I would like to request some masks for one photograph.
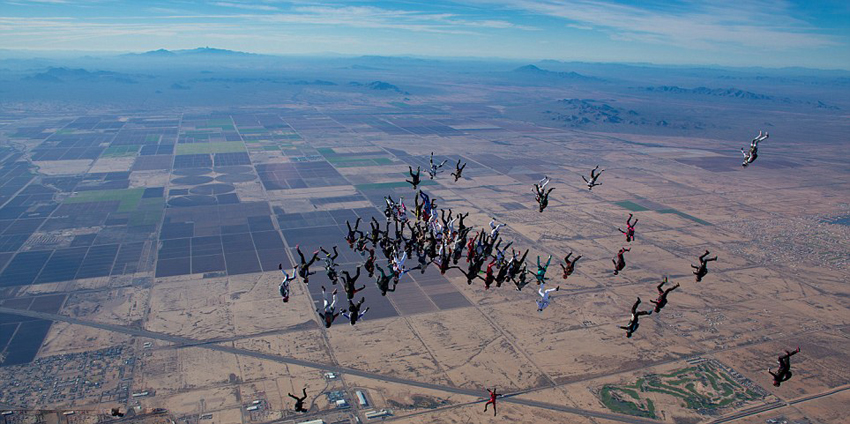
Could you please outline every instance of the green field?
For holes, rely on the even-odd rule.
[[[643,393],[658,393],[671,396],[681,401],[683,406],[693,410],[706,411],[718,410],[739,402],[751,401],[763,397],[736,381],[714,362],[709,361],[693,366],[684,368],[665,374],[653,374],[638,378],[633,384],[621,385],[604,385],[597,396],[606,407],[615,412],[642,417],[655,418],[655,406],[650,398],[644,398]]]
[[[262,134],[269,133],[267,132],[269,131],[264,128],[241,128],[240,126],[239,133],[242,134]]]
[[[134,188],[132,189],[100,190],[79,192],[75,195],[65,200],[65,203],[82,203],[91,202],[120,201],[118,212],[130,212],[135,211],[142,201],[142,196],[144,192],[145,188]]]
[[[681,217],[703,225],[710,226],[713,224],[682,212],[672,208],[661,209],[655,210],[655,212],[663,214],[675,214]],[[622,207],[630,211],[635,212],[649,211],[652,210],[631,201],[621,201],[619,202],[614,202],[615,205]]]
[[[631,201],[622,201],[620,202],[615,202],[615,204],[626,209],[633,212],[647,211],[651,210]]]
[[[105,149],[101,156],[102,157],[122,157],[135,156],[138,152],[141,146],[137,145],[112,145]]]
[[[222,124],[220,125],[207,125],[196,127],[199,129],[219,129],[223,131],[234,131],[235,127],[231,124]]]
[[[206,154],[221,153],[244,152],[245,148],[244,143],[236,141],[238,142],[222,142],[200,143],[195,143],[177,144],[176,149],[176,155],[193,154]]]
[[[382,157],[365,157],[353,155],[344,155],[336,153],[333,148],[317,148],[317,152],[323,156],[330,163],[339,168],[341,168],[375,166],[388,165],[393,163],[390,158]]]
[[[392,160],[388,158],[370,158],[366,159],[359,159],[346,161],[339,163],[331,162],[338,168],[361,167],[372,166],[376,166],[387,165],[392,164]]]
[[[411,187],[411,185],[404,181],[399,182],[375,183],[354,185],[359,190],[367,190],[388,189],[406,187]],[[418,185],[423,186],[427,186],[436,185],[437,183],[431,180],[424,180]]]
[[[161,139],[161,136],[159,135],[154,134],[150,134],[146,136],[146,142],[154,142],[159,143]]]
[[[289,133],[291,134],[283,134],[275,135],[274,137],[275,139],[284,140],[302,140],[302,139],[298,134],[294,133]]]

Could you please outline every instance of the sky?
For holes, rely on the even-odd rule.
[[[212,1],[174,0],[0,0],[0,49],[46,51],[137,52],[160,49],[189,49],[203,46],[267,54],[321,55],[325,54],[491,58],[661,64],[783,67],[803,67],[827,69],[850,69],[850,0],[807,1],[763,0],[602,0],[316,1],[234,0]]]

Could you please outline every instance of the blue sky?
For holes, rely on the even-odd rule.
[[[347,54],[485,57],[537,60],[548,59],[605,62],[645,62],[661,64],[707,64],[779,67],[792,66],[850,69],[850,1],[682,0],[675,1],[555,0],[381,1],[263,1],[231,0],[214,1],[102,0],[0,0],[0,49],[107,51],[142,51],[158,49],[183,49],[204,46],[271,54]]]

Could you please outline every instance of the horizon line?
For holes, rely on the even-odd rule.
[[[787,70],[798,69],[805,70],[850,72],[850,68],[821,68],[802,66],[770,66],[752,65],[748,66],[740,65],[723,65],[715,63],[666,63],[644,62],[592,61],[578,59],[572,60],[549,58],[510,58],[490,56],[439,56],[408,54],[391,55],[374,53],[370,54],[356,54],[332,52],[300,53],[266,53],[228,49],[206,46],[200,46],[195,48],[179,49],[168,49],[163,47],[149,50],[91,50],[69,49],[62,50],[44,49],[26,49],[0,48],[0,55],[4,52],[34,53],[43,52],[58,54],[64,53],[70,55],[77,52],[83,56],[60,58],[64,59],[80,59],[97,54],[106,55],[120,55],[141,54],[159,51],[177,52],[209,49],[237,53],[274,57],[345,58],[381,57],[383,58],[439,60],[450,61],[475,61],[530,62],[530,63],[550,61],[565,63],[579,63],[595,65],[618,65],[656,67],[696,68],[714,68],[748,70],[760,69],[771,70]],[[47,59],[61,59],[59,58],[43,57]],[[0,60],[14,59],[1,57]],[[31,57],[28,59],[38,59],[41,57]]]

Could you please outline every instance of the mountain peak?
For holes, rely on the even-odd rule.
[[[548,72],[532,64],[527,65],[523,66],[514,69],[514,72]]]

